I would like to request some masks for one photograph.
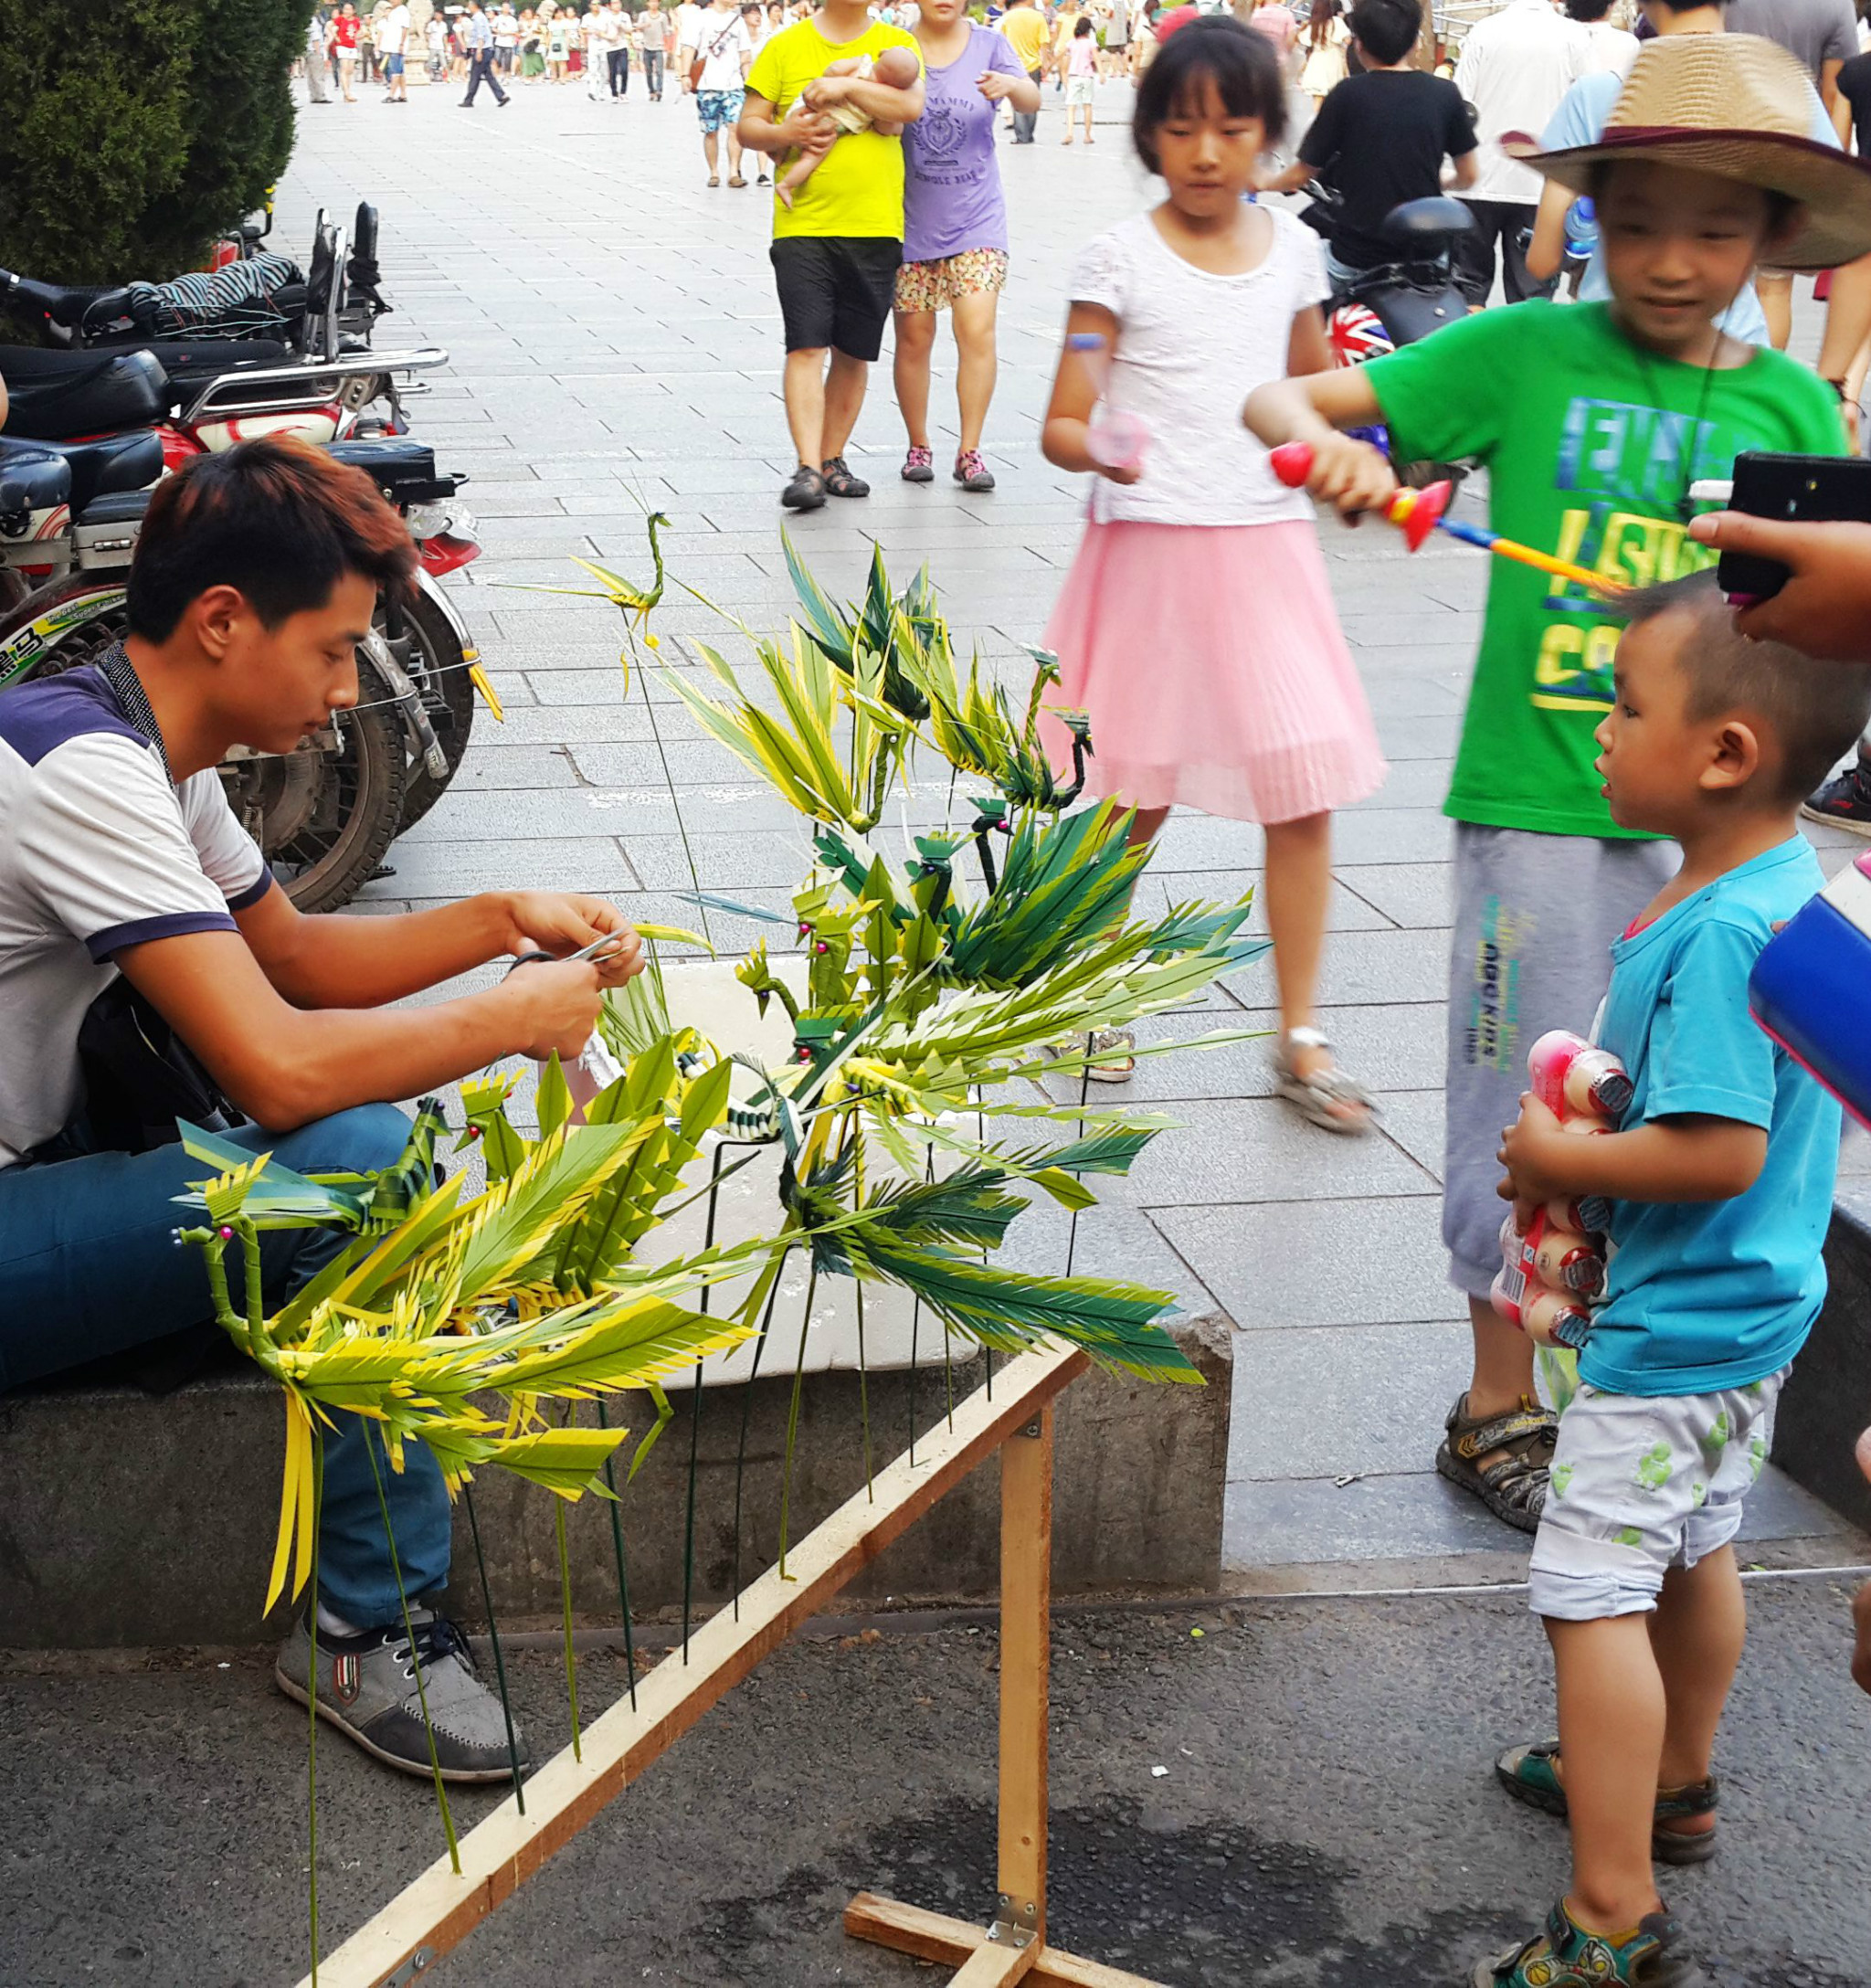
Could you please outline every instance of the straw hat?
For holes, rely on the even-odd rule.
[[[1813,97],[1805,69],[1775,44],[1748,34],[1664,36],[1643,46],[1598,143],[1548,153],[1522,135],[1503,137],[1502,151],[1576,192],[1590,192],[1592,169],[1601,162],[1634,157],[1706,173],[1786,195],[1804,209],[1789,241],[1771,249],[1773,266],[1790,270],[1821,270],[1871,253],[1871,165],[1811,138]]]

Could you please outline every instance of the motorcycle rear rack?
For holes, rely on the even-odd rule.
[[[437,345],[403,352],[348,354],[331,360],[298,361],[220,375],[208,381],[180,418],[185,425],[277,413],[284,407],[336,398],[344,380],[381,374],[411,374],[437,369],[448,364],[449,353]]]

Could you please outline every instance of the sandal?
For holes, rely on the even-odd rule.
[[[720,180],[718,174],[711,174],[707,181],[707,185],[711,188],[717,188],[720,185]]]
[[[1285,1031],[1277,1041],[1273,1052],[1276,1094],[1292,1105],[1310,1122],[1340,1136],[1362,1136],[1371,1129],[1379,1116],[1369,1092],[1333,1063],[1303,1075],[1296,1071],[1292,1052],[1295,1048],[1330,1052],[1329,1040],[1316,1028],[1304,1027]]]
[[[1557,1438],[1559,1418],[1554,1412],[1525,1397],[1515,1410],[1491,1417],[1471,1418],[1465,1412],[1468,1398],[1464,1391],[1452,1409],[1445,1422],[1446,1437],[1435,1454],[1438,1473],[1477,1496],[1504,1522],[1528,1534],[1537,1531],[1547,1494],[1549,1467]]]
[[[832,496],[854,499],[868,497],[871,485],[850,471],[842,455],[825,460],[821,466],[821,475],[825,491]]]
[[[912,445],[908,449],[901,472],[901,479],[905,482],[926,483],[934,480],[933,451],[926,446]]]
[[[1708,1974],[1698,1963],[1678,1922],[1665,1912],[1647,1914],[1633,1930],[1619,1933],[1593,1932],[1578,1924],[1563,1898],[1553,1907],[1542,1930],[1495,1959],[1479,1962],[1468,1978],[1472,1988],[1714,1988]]]
[[[1707,1780],[1658,1792],[1654,1813],[1653,1855],[1657,1861],[1678,1866],[1706,1863],[1716,1855],[1716,1826],[1693,1835],[1666,1827],[1668,1823],[1713,1815],[1718,1805],[1718,1784],[1713,1774]],[[1496,1762],[1496,1776],[1510,1794],[1536,1808],[1563,1817],[1568,1814],[1567,1797],[1557,1769],[1560,1742],[1556,1740],[1509,1749]]]
[[[747,185],[745,177],[737,174],[728,179],[727,184],[730,187],[742,188]]]

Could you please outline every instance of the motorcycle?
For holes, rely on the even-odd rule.
[[[165,349],[108,354],[3,348],[0,365],[12,402],[7,435],[82,453],[83,462],[122,429],[155,437],[160,458],[143,481],[260,434],[294,433],[386,477],[379,485],[410,520],[418,552],[418,592],[406,609],[386,611],[383,637],[418,693],[406,719],[410,764],[399,827],[407,828],[431,808],[464,756],[474,715],[476,653],[463,623],[436,583],[480,555],[472,516],[456,499],[463,477],[436,479],[430,451],[417,443],[405,460],[393,453],[402,439],[345,407],[343,383],[354,368],[421,371],[447,362],[440,347],[322,365],[235,364],[194,378],[180,391]],[[14,537],[8,564],[40,585],[57,576],[55,550],[69,517],[56,505]],[[428,762],[438,741],[446,765],[438,774]],[[38,565],[23,547],[35,545],[45,555]],[[136,486],[112,481],[112,492]]]
[[[345,904],[376,870],[393,838],[443,791],[465,746],[478,659],[460,621],[420,567],[413,599],[383,607],[358,655],[359,703],[287,755],[235,747],[219,768],[232,804],[299,908],[328,911]],[[93,662],[122,635],[125,578],[164,447],[156,433],[143,431],[65,445],[0,440],[0,686]],[[444,510],[457,481],[435,472],[432,453],[423,445],[399,439],[336,443],[333,452],[365,471],[418,527],[452,523]]]
[[[1467,314],[1467,302],[1454,281],[1453,248],[1456,238],[1474,229],[1474,217],[1462,202],[1443,196],[1404,202],[1385,216],[1378,233],[1395,258],[1381,265],[1361,270],[1350,283],[1335,287],[1326,333],[1337,365],[1358,365],[1415,342]],[[1300,217],[1324,236],[1332,234],[1343,206],[1335,191],[1316,180],[1306,189],[1314,203]],[[1397,465],[1399,480],[1419,489],[1437,481],[1459,481],[1465,474],[1464,467],[1434,461]],[[1389,451],[1386,429],[1376,427],[1352,431]]]
[[[168,341],[281,340],[306,357],[328,360],[369,343],[376,321],[392,308],[382,296],[377,254],[378,218],[375,206],[363,203],[349,231],[319,211],[307,270],[243,237],[241,252],[217,270],[188,273],[168,283],[134,282],[111,287],[50,285],[0,268],[0,304],[37,322],[51,344],[68,348],[131,349]]]

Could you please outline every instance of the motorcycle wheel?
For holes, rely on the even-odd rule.
[[[408,762],[397,832],[408,829],[429,810],[452,780],[466,753],[478,701],[458,639],[440,608],[420,592],[414,594],[402,614],[408,651],[396,657],[421,692],[424,708],[448,761],[448,772],[439,781],[429,775],[419,757]],[[376,623],[383,630],[381,609]]]
[[[301,913],[332,911],[346,904],[373,874],[398,830],[405,779],[405,749],[386,684],[362,655],[358,659],[360,707],[335,719],[341,741],[337,755],[307,752],[226,761],[218,769],[234,811],[257,841],[280,885]],[[95,581],[75,578],[63,594],[63,602],[98,593],[100,612],[60,635],[52,652],[19,681],[60,673],[98,661],[123,635],[125,619],[121,587],[100,587]],[[63,603],[39,601],[38,613]]]

